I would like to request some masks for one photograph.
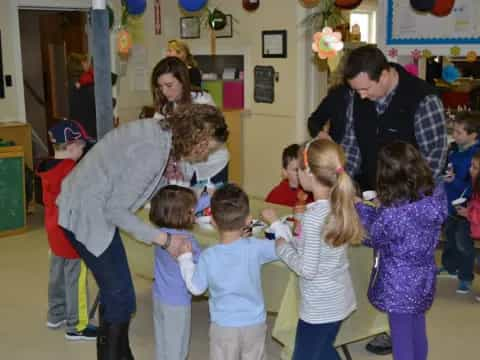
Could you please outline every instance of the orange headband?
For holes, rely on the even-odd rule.
[[[310,169],[308,162],[308,152],[310,145],[313,140],[312,138],[312,140],[306,143],[303,153],[303,160],[306,171],[309,173],[311,172]]]

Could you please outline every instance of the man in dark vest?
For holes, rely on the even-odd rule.
[[[433,87],[426,82],[407,73],[402,66],[388,62],[383,53],[373,45],[368,45],[353,50],[348,57],[344,71],[344,79],[356,93],[351,108],[347,110],[347,125],[345,137],[342,142],[347,156],[347,171],[356,178],[363,190],[375,189],[377,154],[382,145],[398,139],[407,142],[418,148],[432,169],[435,178],[439,179],[445,164],[447,151],[447,137],[443,106]]]
[[[447,151],[447,137],[443,106],[433,87],[426,82],[409,74],[400,65],[389,63],[381,51],[373,45],[368,45],[353,50],[348,57],[344,70],[344,80],[356,93],[346,110],[347,116],[345,135],[342,142],[347,158],[347,170],[358,182],[362,190],[376,189],[377,156],[380,148],[384,145],[395,140],[401,140],[416,146],[432,169],[435,179],[439,180],[445,164]],[[377,354],[387,354],[391,352],[391,338],[386,334],[381,334],[367,344],[367,350]]]

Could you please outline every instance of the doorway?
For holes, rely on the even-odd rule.
[[[20,35],[26,120],[31,125],[34,142],[34,158],[44,157],[49,152],[47,130],[61,118],[69,116],[69,103],[68,98],[69,90],[72,85],[72,76],[77,75],[68,68],[68,56],[72,53],[88,53],[88,37],[86,31],[87,13],[80,11],[65,11],[27,10],[19,9],[19,15]]]

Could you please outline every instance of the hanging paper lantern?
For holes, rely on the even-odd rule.
[[[454,46],[450,48],[450,52],[451,56],[458,56],[461,54],[461,50],[460,47],[456,46]]]
[[[221,30],[226,27],[227,22],[226,15],[221,11],[215,8],[213,11],[209,11],[208,19],[208,23],[211,29],[217,31],[217,30]]]
[[[253,11],[257,10],[259,6],[260,0],[242,0],[242,5],[245,10],[249,11]]]
[[[443,17],[449,15],[453,8],[455,1],[456,0],[436,0],[434,5],[432,9],[431,8],[431,13],[436,16]]]
[[[477,52],[472,50],[470,51],[468,51],[466,55],[466,61],[469,62],[473,62],[477,61]]]
[[[431,11],[435,3],[435,0],[410,0],[411,7],[416,10],[419,11]]]
[[[139,15],[143,14],[146,8],[146,0],[125,0],[125,4],[128,14],[133,15]]]
[[[132,42],[132,38],[130,34],[127,30],[123,29],[119,31],[118,30],[117,39],[117,50],[119,54],[124,55],[128,55],[131,49],[133,44]]]
[[[300,0],[301,5],[307,8],[311,8],[317,6],[320,2],[320,0]]]
[[[206,5],[207,1],[208,0],[179,0],[179,6],[185,10],[186,11],[191,12],[195,12],[200,10]]]
[[[340,32],[335,32],[329,27],[325,27],[322,31],[315,33],[313,37],[312,50],[317,53],[318,57],[321,59],[327,59],[336,55],[338,51],[342,50],[344,45],[341,40],[342,36]]]
[[[428,58],[432,57],[432,53],[429,49],[426,49],[422,50],[422,55],[424,58]]]
[[[347,10],[353,9],[359,6],[362,1],[363,0],[335,0],[335,6],[336,6],[341,9],[349,9]]]
[[[452,83],[456,81],[460,76],[461,75],[459,70],[453,65],[448,65],[443,68],[442,73],[442,79],[448,83]]]

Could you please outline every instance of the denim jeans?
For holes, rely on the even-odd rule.
[[[74,234],[69,231],[64,229],[68,239],[92,273],[96,281],[99,288],[100,300],[104,310],[103,318],[107,322],[114,324],[121,324],[129,321],[132,315],[136,310],[135,294],[132,280],[124,247],[118,229],[116,231],[109,247],[98,257],[89,252],[84,245],[77,241]]]
[[[470,224],[465,218],[457,216],[449,216],[445,224],[446,243],[442,255],[442,264],[449,273],[456,273],[458,270],[458,279],[465,281],[472,281],[474,277],[473,273],[475,258],[475,250],[472,239],[470,235]]]
[[[310,324],[300,319],[297,325],[294,354],[293,354],[292,360],[339,360],[341,359],[336,350],[333,344],[340,328],[341,321],[321,324]]]

